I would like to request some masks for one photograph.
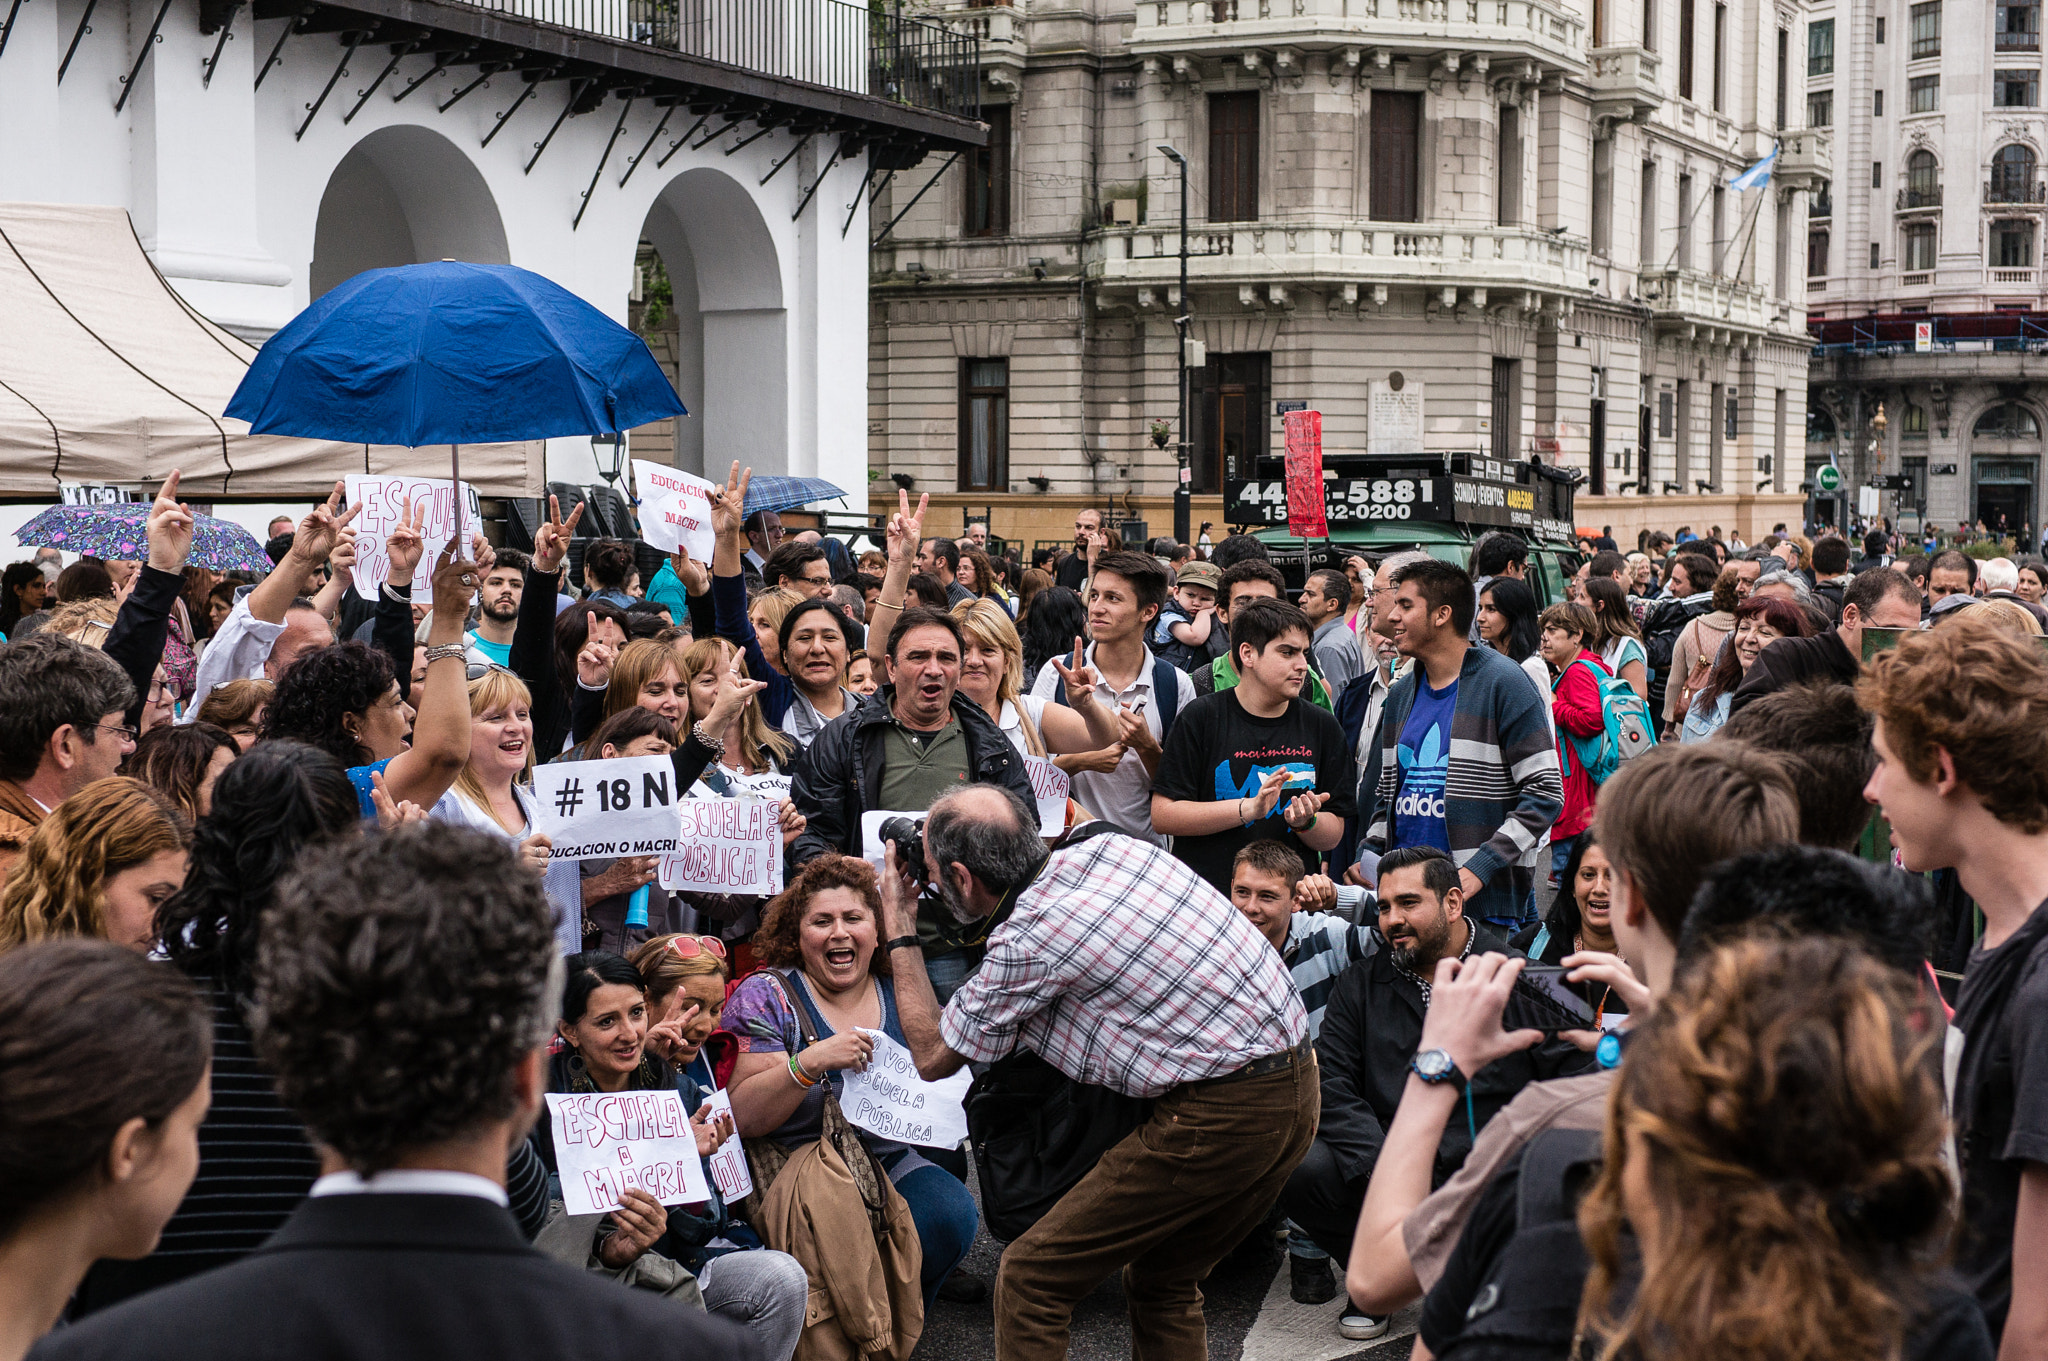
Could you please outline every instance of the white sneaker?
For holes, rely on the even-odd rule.
[[[1370,1316],[1348,1302],[1337,1324],[1337,1330],[1341,1336],[1349,1340],[1364,1341],[1375,1339],[1385,1334],[1390,1324],[1391,1316]]]

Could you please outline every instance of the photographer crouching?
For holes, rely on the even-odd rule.
[[[1165,851],[1099,822],[1069,833],[1049,854],[1023,801],[1004,787],[976,784],[935,800],[924,827],[925,871],[948,912],[963,923],[990,918],[985,963],[939,1010],[915,935],[917,889],[891,846],[881,888],[901,1023],[923,1077],[937,1080],[971,1061],[992,1063],[1021,1049],[1034,1052],[1071,1081],[1152,1103],[1147,1115],[1004,1252],[994,1300],[997,1361],[1063,1357],[1073,1307],[1121,1267],[1137,1356],[1202,1361],[1207,1355],[1200,1285],[1220,1259],[1265,1217],[1314,1138],[1320,1089],[1303,1009],[1280,956],[1229,902]]]

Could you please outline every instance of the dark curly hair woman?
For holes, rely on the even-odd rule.
[[[458,668],[440,680],[447,693],[436,695],[433,676],[419,690],[422,718],[403,697],[389,658],[381,650],[350,640],[304,654],[284,672],[264,713],[264,739],[300,742],[330,754],[346,768],[363,817],[375,816],[373,788],[380,775],[391,799],[430,808],[449,790],[469,758],[470,716],[466,687]]]
[[[349,778],[336,757],[299,742],[265,741],[227,767],[214,785],[211,814],[196,823],[187,881],[158,914],[159,935],[171,963],[197,983],[213,1013],[212,1104],[200,1131],[200,1173],[150,1256],[137,1261],[99,1261],[81,1288],[76,1312],[83,1314],[240,1258],[262,1245],[306,1195],[321,1167],[298,1117],[283,1105],[255,1050],[248,1019],[261,923],[276,897],[278,881],[312,849],[361,835],[363,823]],[[546,1214],[546,1171],[531,1152],[508,1163],[508,1192],[530,1237]]]

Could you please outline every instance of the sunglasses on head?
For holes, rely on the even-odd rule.
[[[682,958],[690,958],[707,953],[722,961],[727,959],[727,950],[723,941],[715,937],[684,934],[675,937],[668,942],[667,948]]]
[[[492,672],[498,672],[516,677],[517,673],[510,668],[494,662],[471,662],[466,664],[466,682],[472,682],[481,679]]]

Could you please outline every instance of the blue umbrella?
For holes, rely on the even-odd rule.
[[[252,432],[402,446],[505,442],[614,433],[687,411],[642,339],[551,280],[517,267],[445,261],[362,272],[328,292],[264,343],[224,413],[249,422]]]
[[[755,475],[750,480],[744,506],[744,514],[749,515],[762,511],[781,511],[823,500],[842,498],[847,494],[833,483],[820,478],[767,475]]]
[[[117,560],[140,560],[147,557],[147,518],[152,503],[139,501],[97,505],[59,505],[42,512],[15,532],[16,541],[23,546],[53,546],[69,552]],[[235,523],[202,514],[194,514],[194,532],[188,564],[220,572],[242,570],[268,572],[274,566],[250,533]]]

